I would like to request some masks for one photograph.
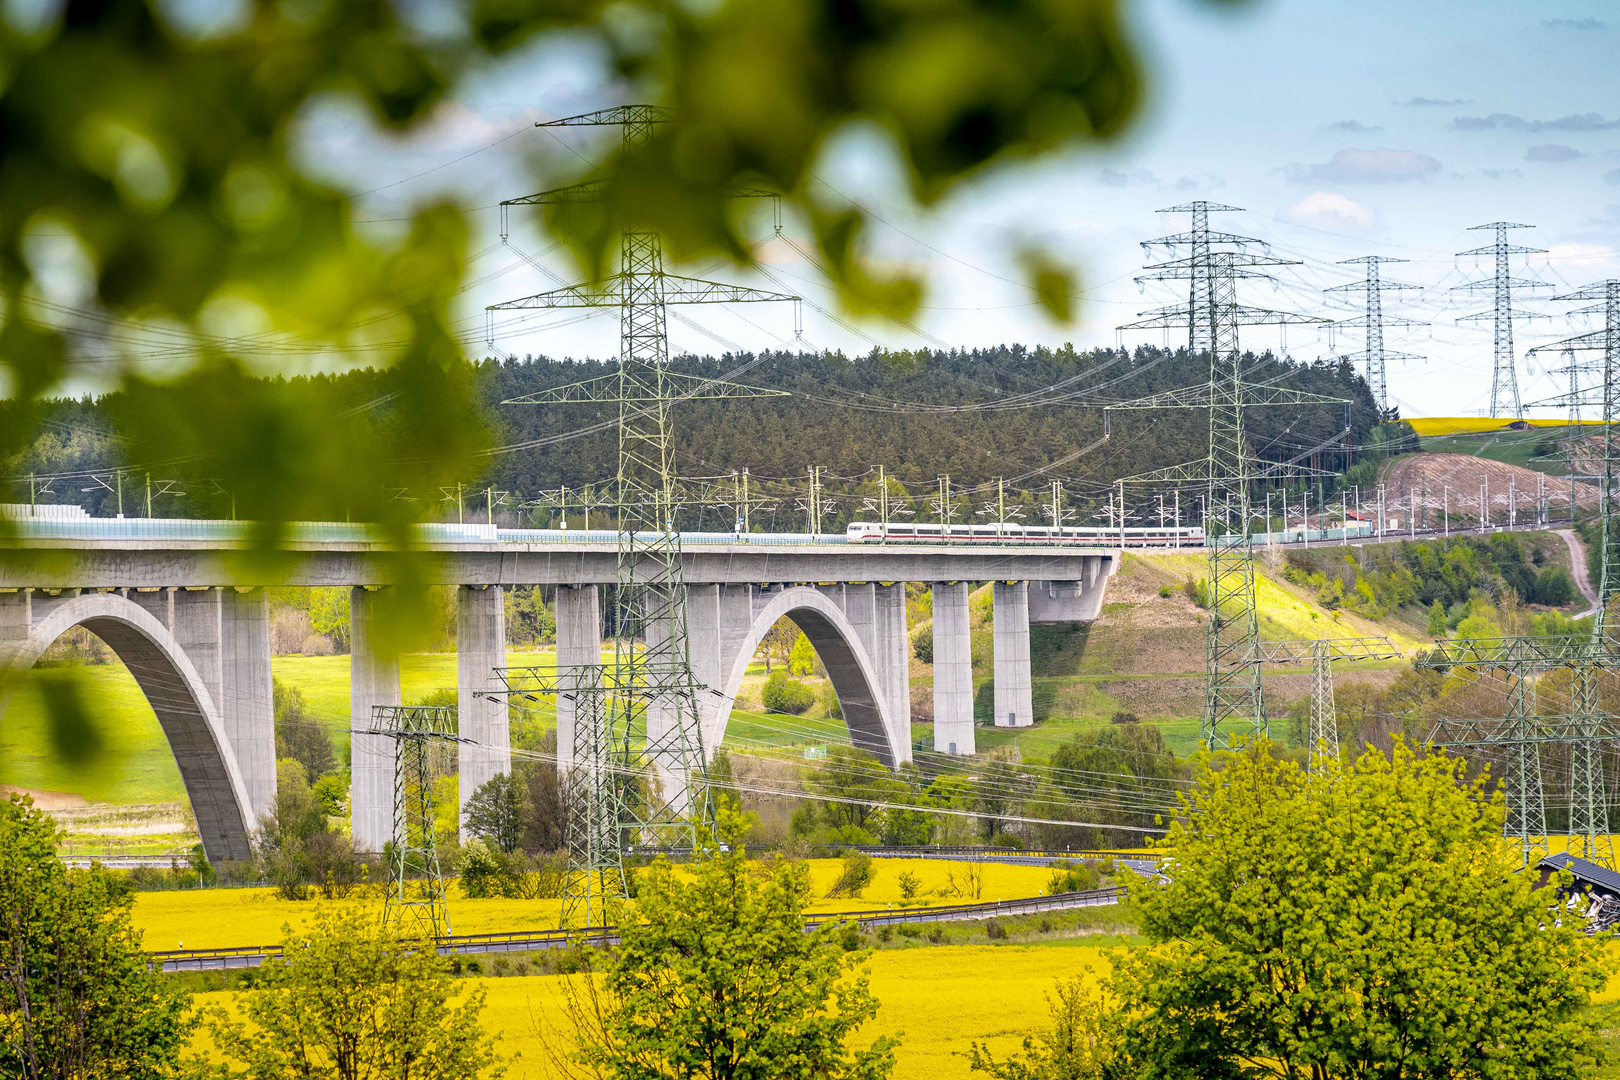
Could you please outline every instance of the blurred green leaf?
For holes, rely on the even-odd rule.
[[[86,707],[82,682],[74,668],[43,669],[38,675],[38,690],[45,710],[51,746],[60,760],[75,769],[87,771],[101,764],[106,739],[105,735]]]
[[[1074,298],[1076,290],[1076,276],[1073,270],[1057,261],[1044,249],[1029,247],[1020,252],[1019,259],[1028,283],[1041,305],[1054,320],[1065,325],[1072,322],[1075,313]]]

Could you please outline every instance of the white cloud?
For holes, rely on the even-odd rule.
[[[1296,182],[1321,183],[1397,183],[1423,179],[1441,170],[1442,164],[1432,157],[1412,151],[1385,149],[1347,149],[1335,153],[1329,161],[1320,164],[1291,166],[1288,171],[1290,179]]]
[[[1548,261],[1566,274],[1588,273],[1615,266],[1617,262],[1613,246],[1593,243],[1563,243],[1550,245],[1546,256]]]
[[[1364,234],[1371,232],[1378,226],[1379,217],[1376,211],[1341,194],[1318,190],[1283,210],[1279,216],[1295,224],[1328,231]]]

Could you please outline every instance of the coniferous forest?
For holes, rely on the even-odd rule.
[[[1208,414],[1197,408],[1112,411],[1104,439],[1104,407],[1207,381],[1208,362],[1181,349],[1077,350],[1010,346],[970,350],[803,354],[777,353],[677,358],[670,366],[678,375],[727,380],[770,394],[713,400],[707,388],[673,408],[672,458],[682,477],[713,478],[730,491],[730,473],[747,469],[756,493],[780,495],[777,526],[795,528],[790,496],[807,488],[807,469],[818,465],[828,498],[874,490],[879,465],[925,519],[940,476],[948,475],[970,514],[1002,478],[1008,503],[1042,507],[1052,479],[1063,482],[1065,497],[1096,504],[1117,481],[1205,456]],[[504,404],[539,392],[594,379],[611,388],[614,361],[529,358],[479,361],[468,372],[480,388],[490,451],[480,472],[465,477],[464,517],[482,519],[488,487],[508,494],[498,517],[509,522],[527,504],[525,519],[548,523],[535,497],[562,488],[606,487],[616,470],[618,406],[611,402],[556,405]],[[120,398],[111,396],[49,402],[42,435],[8,468],[12,501],[74,502],[97,514],[117,513],[115,489],[77,474],[124,470],[124,512],[145,513],[146,477],[153,478],[156,516],[226,516],[231,498],[206,459],[155,464],[129,460],[115,432]],[[1343,473],[1380,438],[1377,412],[1362,378],[1347,363],[1301,363],[1267,354],[1244,356],[1245,382],[1294,388],[1349,403],[1253,407],[1245,415],[1249,444],[1259,460]],[[287,379],[286,391],[346,410],[378,432],[391,430],[391,372],[368,370]],[[827,526],[856,517],[858,502],[848,498],[828,509]],[[443,492],[402,492],[402,496],[444,504]],[[437,506],[423,516],[441,518],[457,509]]]

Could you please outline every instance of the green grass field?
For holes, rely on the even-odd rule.
[[[1464,454],[1562,476],[1567,470],[1567,463],[1545,460],[1535,449],[1538,444],[1552,437],[1547,431],[1533,429],[1518,431],[1495,431],[1472,434],[1466,433],[1420,438],[1422,452]]]
[[[158,720],[136,682],[121,663],[33,670],[22,681],[0,721],[0,784],[83,795],[88,801],[133,804],[184,801],[186,792]],[[340,760],[348,744],[349,708],[349,656],[277,656],[271,664],[276,678],[302,691],[312,711],[330,727]],[[41,692],[46,679],[73,678],[103,748],[95,769],[79,769],[63,761],[49,741]],[[409,654],[401,658],[402,698],[408,703],[457,684],[455,654]],[[509,666],[553,666],[554,652],[509,652]]]

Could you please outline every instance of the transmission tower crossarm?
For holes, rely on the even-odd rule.
[[[1209,231],[1203,234],[1188,232],[1173,234],[1138,243],[1143,247],[1188,245],[1197,240],[1205,240],[1213,244],[1253,244],[1270,247],[1266,241],[1225,232]]]
[[[1549,314],[1514,308],[1504,307],[1500,311],[1496,310],[1475,313],[1459,317],[1455,321],[1459,323],[1466,322],[1509,319],[1514,320],[1552,318]]]
[[[1534,279],[1505,276],[1499,279],[1495,277],[1453,286],[1451,291],[1493,290],[1503,285],[1519,288],[1552,288],[1551,284]]]
[[[1224,399],[1206,384],[1202,384],[1163,392],[1138,399],[1108,403],[1102,407],[1110,411],[1144,411],[1175,408],[1206,408],[1223,403]],[[1243,406],[1307,404],[1347,404],[1349,399],[1318,394],[1286,387],[1249,384],[1244,387]]]
[[[1234,325],[1329,325],[1333,320],[1296,313],[1231,304],[1220,313]],[[1150,317],[1135,322],[1118,325],[1118,330],[1175,328],[1189,326],[1189,317],[1184,307],[1173,307],[1145,313]]]
[[[667,123],[672,122],[675,116],[673,110],[662,106],[647,104],[619,106],[549,121],[536,121],[534,127],[541,128],[595,126],[622,126]]]
[[[528,205],[566,204],[594,203],[601,201],[608,182],[603,179],[594,179],[579,183],[526,196],[502,201],[499,205],[505,207]]]
[[[664,302],[669,303],[734,303],[759,302],[800,301],[799,296],[675,275],[665,274],[663,278],[664,286]]]
[[[601,202],[608,187],[608,180],[598,178],[530,195],[502,201],[499,205],[505,207],[533,205],[584,204]],[[728,186],[723,189],[728,198],[777,198],[780,194],[764,189]]]
[[[509,310],[537,310],[592,307],[620,307],[622,300],[619,280],[616,276],[601,285],[575,284],[517,299],[487,306],[486,311]]]
[[[1297,663],[1312,661],[1318,648],[1325,651],[1328,658],[1335,661],[1354,662],[1368,662],[1400,659],[1404,654],[1387,637],[1372,636],[1332,639],[1306,639],[1290,641],[1257,641],[1257,663]]]
[[[663,401],[721,400],[789,396],[789,391],[758,387],[672,372],[665,372],[666,391],[659,392],[637,389],[627,392],[617,375],[603,376],[502,401],[502,405],[529,405],[603,403],[647,404]]]

